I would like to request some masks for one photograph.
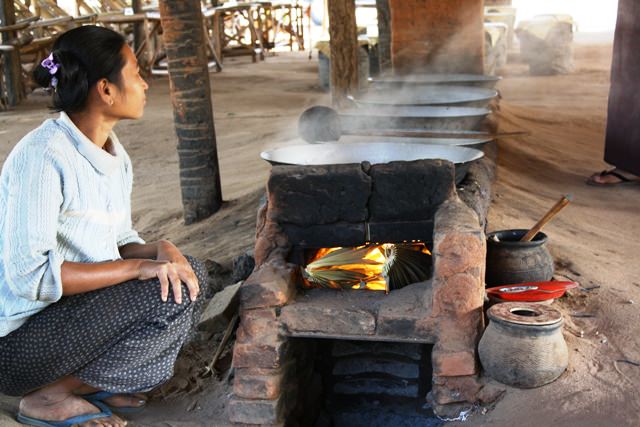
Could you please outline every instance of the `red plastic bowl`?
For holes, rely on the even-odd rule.
[[[533,282],[510,285],[499,286],[486,289],[486,292],[492,296],[507,301],[532,302],[543,301],[558,298],[565,294],[565,290],[576,288],[579,283],[568,281],[549,281],[545,282]]]

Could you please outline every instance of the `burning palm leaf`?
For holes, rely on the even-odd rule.
[[[399,289],[410,284],[428,280],[431,274],[431,258],[430,254],[424,245],[385,245],[384,250],[384,254],[387,260],[385,263],[382,274],[388,285],[387,291],[392,290]]]
[[[306,283],[310,286],[341,289],[358,289],[367,288],[373,290],[391,290],[401,288],[409,284],[426,280],[430,277],[430,254],[423,244],[411,244],[405,245],[385,244],[383,245],[372,245],[354,248],[336,248],[320,251],[315,258],[303,269],[303,276]]]
[[[367,257],[371,255],[373,248],[369,246],[355,248],[338,248],[320,256],[307,265],[303,272],[303,277],[309,284],[324,287],[341,289],[360,288],[365,284],[376,278],[381,269],[384,259],[375,260]]]

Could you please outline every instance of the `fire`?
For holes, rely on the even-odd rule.
[[[418,253],[430,255],[429,251],[423,243],[413,243],[400,246],[393,244],[380,244],[366,245],[353,248],[346,248],[340,247],[319,249],[303,270],[304,287],[321,287],[339,289],[363,289],[390,292],[390,276],[395,264],[402,266],[402,262],[396,262],[398,251]],[[405,276],[403,278],[416,276]],[[402,260],[406,265],[406,260]]]

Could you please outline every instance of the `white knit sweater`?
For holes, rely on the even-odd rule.
[[[115,135],[111,133],[108,153],[94,144],[77,128],[64,112],[58,119],[50,119],[24,137],[14,148],[4,163],[0,177],[0,337],[5,336],[20,326],[32,315],[62,297],[61,264],[65,261],[92,263],[120,259],[119,247],[132,242],[145,243],[132,228],[130,202],[132,175],[130,159]]]

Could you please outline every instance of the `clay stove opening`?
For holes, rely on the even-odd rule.
[[[293,251],[289,261],[301,265],[301,276],[300,285],[301,289],[319,288],[324,289],[380,291],[387,293],[412,284],[429,280],[432,274],[432,260],[431,251],[427,243],[414,241],[397,243],[371,243],[355,247],[303,248]]]

